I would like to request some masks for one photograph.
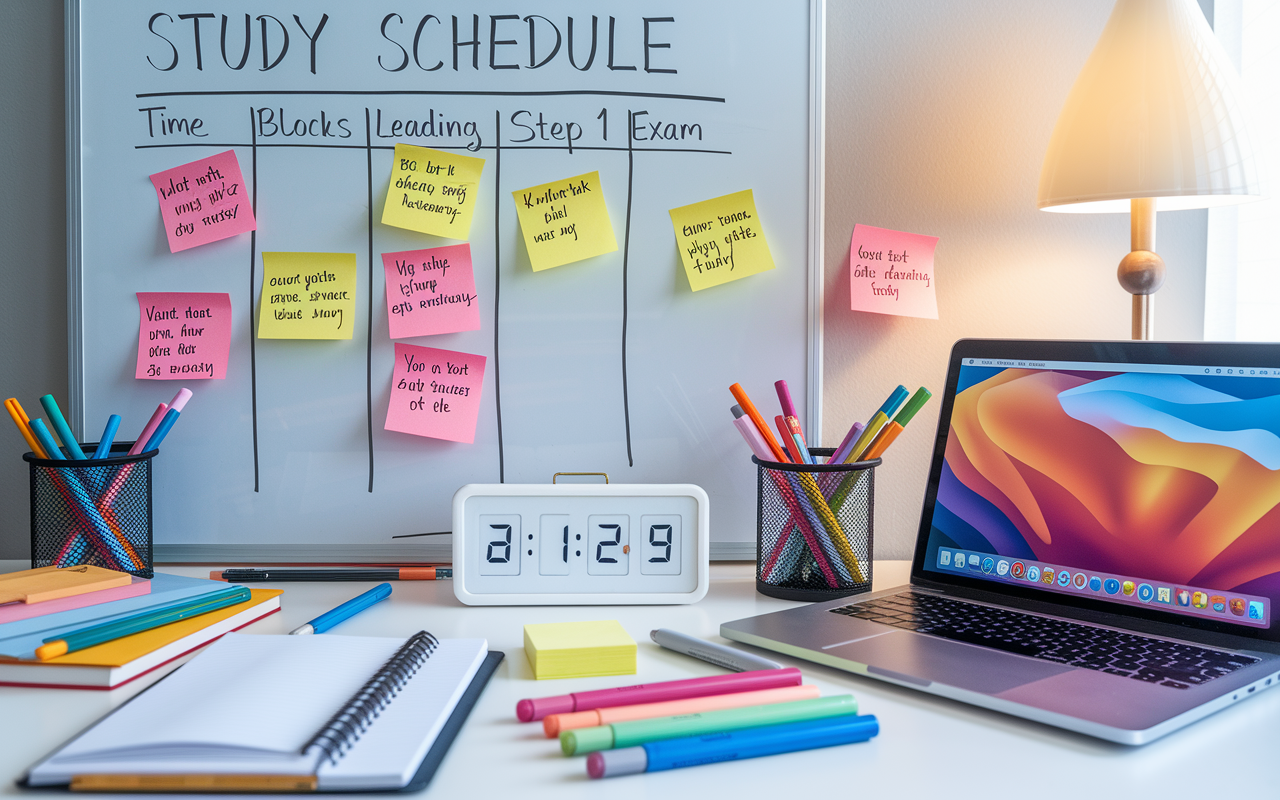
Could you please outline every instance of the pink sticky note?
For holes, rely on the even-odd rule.
[[[256,229],[256,223],[235,152],[230,150],[149,176],[156,190],[171,252],[177,252]]]
[[[201,378],[225,379],[228,365],[232,325],[231,300],[227,293],[138,292],[141,319],[135,377],[139,379],[170,380]]]
[[[907,233],[858,224],[853,230],[850,252],[851,309],[857,311],[934,319],[938,318],[933,265],[937,237]]]
[[[394,339],[481,329],[469,243],[429,249],[383,254],[390,338]]]
[[[473,443],[480,406],[481,391],[486,361],[484,356],[400,343],[396,343],[391,393],[385,429],[421,436],[465,443]]]

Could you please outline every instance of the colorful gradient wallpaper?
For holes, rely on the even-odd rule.
[[[1280,598],[1280,379],[1131,372],[1086,372],[962,366],[934,514],[929,553],[948,546],[1150,579],[1271,597],[1274,608]]]

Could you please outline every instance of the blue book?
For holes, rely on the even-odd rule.
[[[37,617],[0,624],[0,656],[12,658],[31,659],[35,657],[35,649],[44,643],[45,639],[90,626],[123,618],[180,600],[191,599],[225,589],[227,584],[220,581],[157,573],[152,580],[150,594]]]

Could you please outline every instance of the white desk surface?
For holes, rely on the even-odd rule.
[[[721,673],[716,667],[658,648],[647,636],[652,628],[667,627],[718,641],[719,623],[795,605],[755,593],[753,564],[713,564],[710,594],[698,605],[666,606],[470,608],[455,601],[449,581],[395,583],[393,598],[340,625],[333,633],[402,637],[424,628],[442,637],[484,637],[506,656],[425,794],[437,798],[611,798],[712,798],[778,798],[835,795],[862,798],[1101,798],[1154,797],[1193,800],[1218,797],[1262,798],[1280,796],[1276,754],[1280,741],[1280,691],[1266,692],[1147,746],[1137,749],[1114,745],[775,654],[775,660],[800,667],[825,695],[854,693],[863,712],[878,716],[882,734],[869,743],[601,781],[587,779],[584,758],[563,758],[556,741],[543,738],[540,725],[517,723],[513,709],[520,698]],[[31,764],[151,683],[144,679],[112,692],[0,688],[0,795],[23,794],[11,782]],[[535,682],[523,651],[522,627],[525,623],[617,618],[639,644],[637,676]],[[370,586],[362,583],[284,583],[283,611],[244,629],[256,633],[284,633]],[[876,562],[876,590],[906,582],[908,562]],[[167,568],[180,574],[207,575],[207,568]],[[0,572],[24,567],[20,562],[0,562]]]

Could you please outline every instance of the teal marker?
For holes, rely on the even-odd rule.
[[[56,402],[52,394],[47,394],[39,399],[45,410],[54,432],[62,442],[71,458],[77,460],[85,460],[86,457],[75,438]]]
[[[637,746],[648,742],[749,728],[856,714],[857,702],[853,696],[846,695],[774,704],[721,710],[659,718],[621,722],[601,726],[563,731],[560,737],[562,752],[569,756],[616,748]]]

